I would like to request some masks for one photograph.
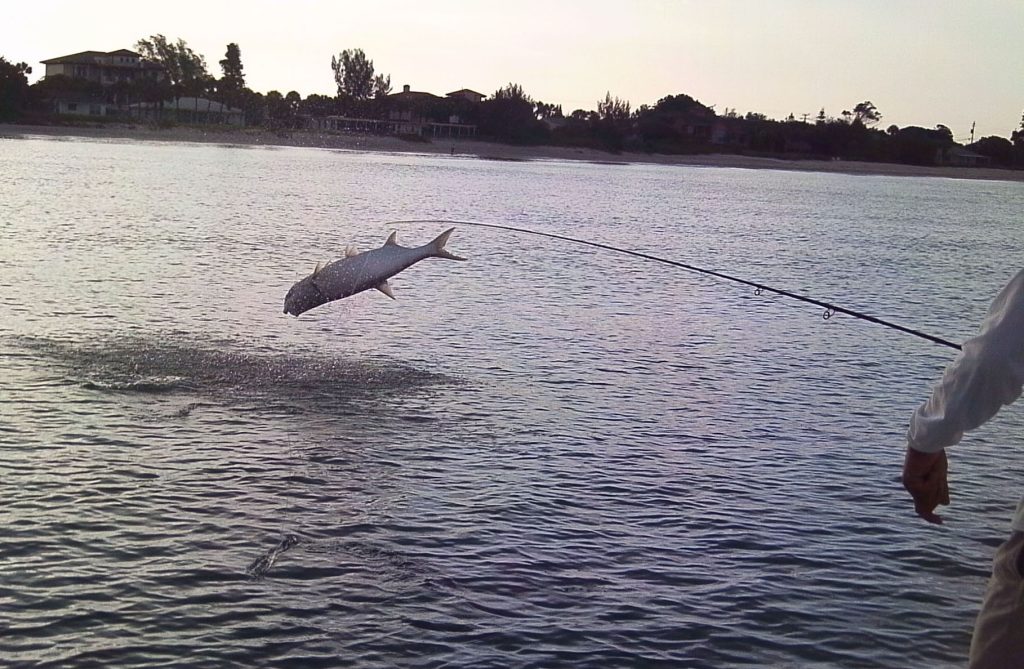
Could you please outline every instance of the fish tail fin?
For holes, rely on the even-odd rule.
[[[432,249],[432,256],[453,260],[463,261],[467,259],[448,252],[444,247],[449,237],[456,228],[451,228],[442,233],[429,244]]]

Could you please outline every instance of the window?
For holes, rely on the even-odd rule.
[[[76,112],[77,110],[77,103],[68,103],[67,106],[67,111],[70,112]]]

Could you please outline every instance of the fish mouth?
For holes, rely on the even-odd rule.
[[[307,277],[292,287],[286,296],[284,303],[284,313],[298,316],[303,313],[330,301],[321,291],[317,285],[312,281],[312,277]]]
[[[322,303],[307,304],[300,301],[299,303],[285,304],[283,311],[284,314],[289,314],[297,317]]]

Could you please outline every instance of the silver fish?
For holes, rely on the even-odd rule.
[[[449,252],[444,247],[454,228],[450,228],[428,244],[418,247],[403,247],[396,243],[396,233],[392,232],[382,247],[361,253],[352,249],[346,249],[346,257],[323,266],[317,265],[313,273],[294,284],[287,293],[284,304],[284,313],[297,316],[322,304],[347,297],[374,287],[394,299],[388,279],[423,259],[435,257],[461,261],[466,260]]]

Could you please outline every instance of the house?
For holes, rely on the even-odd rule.
[[[991,163],[990,157],[960,146],[953,146],[946,149],[944,158],[941,162],[947,165],[965,167],[988,167]]]
[[[303,126],[310,129],[343,132],[402,135],[437,139],[468,138],[476,135],[477,125],[463,123],[458,112],[460,105],[464,107],[467,103],[464,97],[452,96],[441,97],[428,92],[412,91],[410,85],[403,85],[403,91],[387,95],[383,100],[377,99],[362,112],[376,117],[315,114],[304,116],[302,120]],[[474,93],[467,89],[458,92]]]
[[[166,74],[162,65],[143,59],[139,53],[124,49],[110,52],[87,51],[42,61],[46,67],[45,76],[63,75],[75,79],[82,79],[95,82],[105,86],[109,86],[119,82],[129,82],[146,77],[156,80],[162,80]]]
[[[477,104],[481,102],[485,99],[486,95],[467,89],[460,89],[446,94],[446,98],[460,99],[472,103]]]
[[[243,110],[229,107],[221,103],[204,98],[183,97],[161,103],[144,102],[127,105],[127,113],[130,118],[153,122],[163,120],[192,124],[221,124],[239,126],[245,125],[245,119]]]
[[[708,113],[696,110],[686,114],[682,114],[670,118],[669,125],[678,135],[690,141],[703,142],[709,142],[715,134],[714,126],[716,118],[713,112]]]
[[[450,94],[444,98],[425,92],[410,91],[410,85],[404,85],[402,92],[388,95],[385,99],[389,131],[396,134],[413,135],[436,138],[473,137],[476,133],[476,126],[462,123],[459,115],[450,113],[451,100],[459,101],[466,100],[465,96],[454,96]],[[455,92],[481,95],[466,89]],[[442,117],[447,122],[435,120]]]
[[[410,86],[407,84],[403,86],[403,91],[399,93],[393,93],[386,96],[387,107],[392,110],[419,112],[420,115],[425,115],[432,108],[444,99],[431,93],[423,92],[411,91]]]
[[[125,86],[148,80],[155,82],[163,80],[167,76],[162,65],[143,59],[139,53],[124,49],[110,52],[86,51],[41,61],[45,66],[45,78],[67,77],[69,83],[54,94],[53,107],[57,113],[99,116],[118,115],[124,110],[118,99]]]

